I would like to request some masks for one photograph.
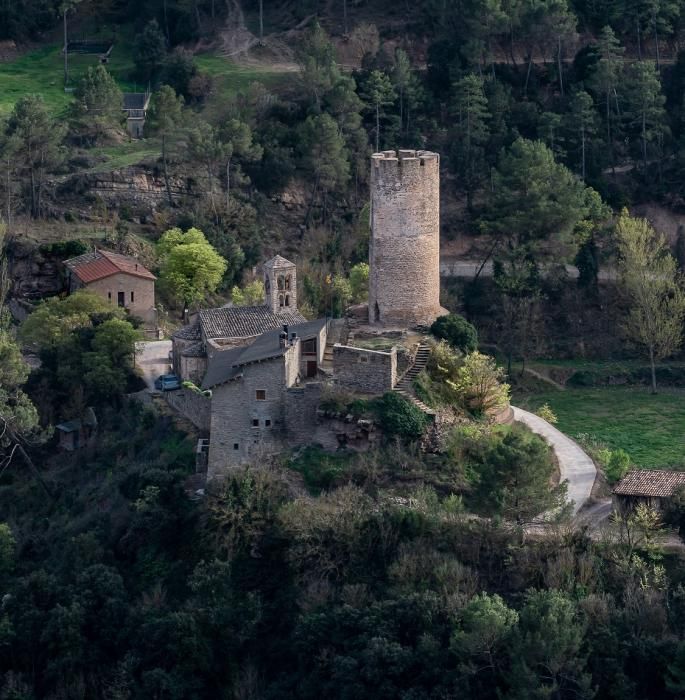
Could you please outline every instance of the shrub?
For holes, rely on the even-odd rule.
[[[608,460],[605,466],[605,473],[608,480],[612,483],[619,481],[627,472],[631,464],[631,459],[627,452],[619,448],[610,452]]]
[[[396,435],[407,440],[416,440],[421,436],[426,426],[426,417],[419,409],[399,394],[388,392],[376,402],[376,410],[381,426],[385,432],[391,435]]]
[[[504,407],[509,399],[509,385],[503,382],[504,370],[496,365],[494,359],[476,351],[467,355],[457,374],[456,389],[462,400],[463,406],[477,416],[485,416],[491,412]]]
[[[431,333],[438,338],[446,340],[452,347],[456,348],[465,353],[470,353],[475,351],[478,346],[478,339],[477,332],[474,326],[463,317],[457,314],[448,314],[438,318],[431,326]]]
[[[535,412],[537,416],[541,418],[551,424],[555,424],[558,422],[558,418],[549,405],[545,403]]]

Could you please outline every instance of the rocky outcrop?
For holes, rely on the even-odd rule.
[[[10,288],[10,297],[19,300],[34,300],[58,294],[65,290],[65,282],[64,269],[60,260],[55,257],[45,253],[38,247],[25,242],[11,241],[8,246],[7,253],[9,266]]]

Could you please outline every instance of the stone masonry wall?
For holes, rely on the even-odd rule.
[[[186,389],[181,389],[173,391],[164,392],[164,397],[168,404],[186,418],[201,431],[209,433],[211,420],[210,411],[211,407],[211,403],[210,399],[194,391]]]
[[[369,299],[369,319],[372,323],[407,326],[431,324],[441,312],[439,300],[440,286],[439,269],[440,223],[439,208],[439,154],[425,151],[405,151],[376,153],[372,156],[371,171],[371,221]]]
[[[292,446],[307,444],[313,442],[317,427],[317,413],[321,398],[322,384],[312,382],[299,387],[294,387],[287,390],[285,398],[286,435],[288,444]]]
[[[84,285],[87,289],[97,293],[116,307],[118,303],[118,293],[123,291],[125,308],[134,316],[141,318],[148,327],[156,327],[155,294],[154,281],[136,276],[119,273]],[[76,276],[72,274],[72,281],[77,280]],[[133,291],[133,302],[130,298]]]
[[[230,469],[249,462],[258,463],[262,456],[278,452],[282,447],[285,422],[284,398],[286,387],[284,361],[282,357],[243,367],[243,377],[213,388],[211,407],[211,429],[208,468],[208,480],[227,474]],[[257,390],[265,392],[265,399],[257,399]]]
[[[372,394],[381,394],[391,390],[397,381],[397,355],[395,347],[389,352],[381,352],[336,344],[333,348],[333,374],[335,383],[340,387],[353,391]]]

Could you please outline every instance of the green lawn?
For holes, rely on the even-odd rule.
[[[513,398],[513,403],[534,411],[547,402],[558,417],[557,428],[572,437],[580,433],[586,433],[605,443],[611,448],[622,448],[627,451],[636,465],[646,468],[663,468],[676,465],[685,466],[685,394],[665,389],[656,395],[651,395],[647,388],[606,387],[543,392]]]

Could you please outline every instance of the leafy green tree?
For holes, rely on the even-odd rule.
[[[457,656],[462,672],[468,676],[476,676],[488,671],[488,677],[491,683],[496,671],[503,666],[503,655],[513,632],[517,626],[519,617],[517,612],[508,607],[501,597],[483,592],[483,593],[471,599],[461,612],[459,626],[450,639],[450,650]]]
[[[566,498],[566,481],[555,487],[549,487],[554,467],[549,448],[543,440],[526,432],[521,428],[515,427],[491,444],[478,459],[475,468],[478,480],[477,490],[480,498],[489,511],[517,524],[521,528],[539,515],[563,508]]]
[[[512,697],[525,698],[574,697],[583,700],[589,700],[595,696],[591,677],[585,670],[585,658],[583,646],[585,634],[585,623],[576,611],[574,603],[557,590],[529,591],[526,600],[526,604],[520,612],[517,634],[512,637],[510,651],[513,664],[512,684],[515,689]]]
[[[604,114],[606,133],[606,144],[609,149],[612,166],[614,162],[614,153],[613,144],[617,135],[618,127],[617,121],[620,116],[619,92],[623,70],[623,54],[624,50],[612,29],[607,25],[602,31],[598,47],[600,57],[591,80],[592,87],[598,98],[602,99],[604,103]]]
[[[11,529],[7,523],[0,523],[0,580],[11,571],[14,565],[16,542]]]
[[[27,199],[30,203],[30,213],[35,218],[42,216],[44,187],[47,174],[57,168],[63,161],[64,153],[62,146],[65,130],[49,113],[43,99],[39,96],[32,95],[20,98],[16,103],[7,123],[6,134],[8,145],[6,157],[12,162],[13,168],[18,175]]]
[[[336,123],[330,115],[326,114],[308,117],[300,129],[300,145],[303,167],[314,182],[314,186],[307,216],[308,220],[319,190],[323,191],[324,201],[327,193],[332,190],[341,188],[349,181],[350,169],[348,154],[344,139]]]
[[[265,291],[264,283],[260,280],[254,280],[242,288],[235,286],[232,288],[231,299],[235,306],[255,306],[264,303]]]
[[[204,172],[207,182],[207,193],[209,197],[215,219],[218,223],[218,213],[216,201],[214,183],[217,178],[219,165],[226,161],[229,150],[228,145],[222,140],[218,129],[201,120],[188,132],[187,149],[187,157],[189,161],[199,167]]]
[[[167,54],[167,41],[156,20],[152,19],[145,26],[142,32],[136,36],[134,45],[133,56],[137,78],[147,83],[151,81],[157,77],[164,64]]]
[[[494,359],[477,351],[473,351],[466,356],[462,365],[457,372],[455,382],[457,394],[461,397],[462,406],[477,416],[486,416],[508,405],[510,386],[504,382],[504,371],[497,366]]]
[[[458,314],[454,314],[450,313],[439,317],[431,326],[431,333],[438,338],[446,340],[450,345],[464,353],[471,353],[478,349],[478,336],[475,327],[462,316]]]
[[[351,300],[355,303],[365,302],[368,297],[368,289],[370,268],[367,263],[362,262],[354,265],[350,270],[349,275],[349,279],[351,295]]]
[[[182,97],[178,97],[172,87],[164,84],[152,97],[146,120],[146,130],[151,134],[159,136],[161,140],[161,154],[165,184],[169,205],[173,207],[173,200],[170,182],[169,170],[170,154],[177,150],[184,125],[184,103]]]
[[[297,58],[300,68],[300,79],[303,90],[309,97],[314,108],[317,113],[321,112],[323,95],[330,89],[340,76],[340,72],[335,59],[335,50],[326,33],[317,20],[307,33],[304,40],[297,53]]]
[[[395,60],[391,77],[392,82],[398,95],[399,105],[400,132],[401,132],[406,121],[408,125],[408,116],[405,118],[407,94],[411,87],[413,78],[411,61],[407,53],[403,49],[399,48],[395,52]]]
[[[134,365],[135,349],[135,341],[141,337],[128,321],[120,319],[110,319],[97,326],[90,344],[91,350],[83,354],[84,382],[88,391],[107,397],[116,397],[122,395],[125,391],[128,377]]]
[[[591,96],[585,90],[576,90],[571,95],[565,120],[566,141],[569,147],[568,151],[574,161],[578,163],[581,179],[585,182],[587,170],[588,151],[590,150],[597,135],[597,117]]]
[[[470,212],[473,207],[473,193],[487,173],[484,147],[489,139],[488,121],[490,117],[488,110],[488,104],[483,87],[483,79],[473,74],[467,74],[453,85],[452,112],[456,121],[453,133],[451,156],[454,161],[456,171],[464,184],[467,196],[467,206]]]
[[[207,295],[215,292],[222,280],[228,264],[208,242],[203,232],[193,227],[186,232],[174,227],[163,234],[158,244],[158,254],[160,261],[160,281],[170,294],[187,308],[192,304],[202,301]]]
[[[89,138],[94,140],[106,134],[108,129],[121,125],[123,118],[122,108],[123,104],[123,95],[113,78],[103,65],[99,64],[95,67],[89,68],[81,80],[75,93],[76,100],[74,110],[78,123],[79,131]]]
[[[182,96],[187,100],[190,96],[189,88],[192,80],[197,74],[198,70],[192,52],[177,46],[165,59],[162,74],[162,82],[166,85],[171,86],[177,94]]]
[[[394,392],[387,392],[377,402],[376,408],[382,428],[388,435],[396,435],[407,440],[419,440],[426,426],[426,418],[420,410],[406,399]]]
[[[626,119],[631,132],[639,134],[643,164],[647,169],[649,152],[648,145],[655,144],[657,157],[661,155],[664,136],[669,132],[666,120],[666,115],[664,107],[665,99],[661,91],[661,83],[655,64],[649,61],[640,61],[632,64],[627,72],[626,92],[627,104]]]
[[[225,155],[226,159],[225,173],[226,177],[226,210],[230,210],[230,197],[232,177],[231,165],[236,160],[246,162],[253,162],[262,158],[263,148],[253,140],[253,134],[250,125],[238,119],[230,119],[223,127],[220,132],[221,139],[226,145]]]
[[[79,290],[63,299],[52,297],[41,303],[33,313],[29,315],[22,325],[19,334],[21,341],[25,344],[40,350],[54,346],[64,341],[76,329],[92,327],[98,316],[112,315],[122,317],[125,312],[121,309],[114,307],[98,294],[87,290]]]
[[[498,236],[497,242],[501,250],[503,241],[509,254],[521,248],[538,257],[550,243],[557,247],[563,245],[577,224],[588,217],[602,215],[603,210],[600,198],[592,189],[588,188],[564,166],[556,162],[551,151],[542,143],[519,138],[512,145],[501,157],[493,177],[493,193],[487,205],[484,225]]]
[[[362,94],[363,98],[375,115],[375,148],[377,153],[380,149],[381,129],[381,115],[383,108],[393,104],[396,96],[392,82],[387,74],[379,70],[373,70],[364,83],[362,87]]]
[[[624,322],[624,332],[629,339],[648,353],[652,377],[652,392],[656,393],[657,388],[655,362],[671,355],[681,347],[685,314],[685,296],[675,260],[670,253],[669,247],[664,236],[657,233],[645,219],[633,219],[625,209],[617,222],[616,235],[619,252],[620,284],[629,302],[628,314]]]

